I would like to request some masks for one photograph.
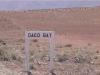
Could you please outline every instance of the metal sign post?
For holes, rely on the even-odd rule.
[[[30,73],[30,69],[29,60],[30,55],[29,50],[29,45],[30,41],[29,43],[30,39],[36,38],[35,39],[43,38],[44,40],[45,38],[49,40],[50,44],[49,49],[49,56],[50,60],[49,65],[49,72],[50,74],[53,69],[53,64],[54,60],[53,62],[54,54],[54,37],[55,33],[52,31],[28,31],[26,32],[25,33],[25,70],[26,68],[27,75],[31,75],[28,73]]]

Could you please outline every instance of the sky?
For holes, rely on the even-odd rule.
[[[39,9],[43,9],[58,8],[69,8],[72,7],[70,8],[75,7],[89,7],[100,6],[100,0],[0,0],[0,10],[26,10]]]

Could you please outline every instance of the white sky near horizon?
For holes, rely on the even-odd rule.
[[[1,1],[100,1],[100,0],[0,0]]]
[[[69,7],[67,8],[72,7],[87,7],[100,6],[100,0],[0,0],[0,10],[21,10],[36,9],[41,9],[56,8],[66,8]]]

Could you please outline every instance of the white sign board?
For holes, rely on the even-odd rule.
[[[29,55],[30,57],[29,49],[29,45],[30,41],[29,43],[30,39],[35,39],[33,38],[37,39],[41,38],[46,39],[44,38],[48,39],[50,44],[49,55],[50,60],[49,65],[49,70],[50,72],[53,68],[53,63],[54,53],[53,55],[54,51],[54,32],[52,31],[29,31],[25,32],[25,67],[27,72],[30,72],[30,68],[28,67],[30,67],[29,62]]]

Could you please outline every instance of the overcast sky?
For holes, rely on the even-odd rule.
[[[69,7],[67,8],[72,7],[89,7],[100,6],[100,0],[0,0],[0,10],[20,10],[24,9],[22,10],[35,9],[41,9],[56,8],[65,8]]]
[[[100,1],[100,0],[0,0],[1,1]]]

